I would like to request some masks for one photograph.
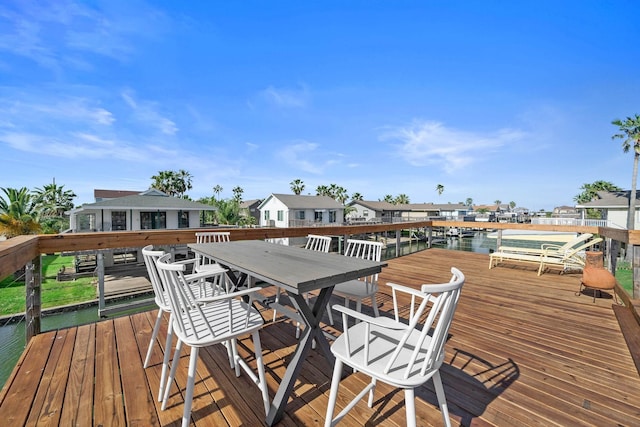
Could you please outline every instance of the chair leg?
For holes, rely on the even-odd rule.
[[[371,296],[372,305],[375,317],[379,317],[379,312],[376,298],[375,294]]]
[[[173,314],[171,314],[170,317],[167,330],[167,336],[165,344],[163,360],[163,364],[161,373],[160,384],[158,395],[158,401],[162,401],[163,397],[164,390],[166,386],[167,369],[168,369],[173,336],[172,318]]]
[[[280,288],[276,286],[276,290],[275,303],[279,303],[280,295]],[[275,322],[276,321],[277,313],[276,309],[274,307],[273,312],[273,322]]]
[[[180,356],[182,346],[182,342],[179,338],[175,350],[170,372],[169,377],[166,384],[164,388],[164,396],[163,396],[161,409],[165,411],[168,399],[168,398],[173,380],[174,380]]]
[[[160,323],[162,319],[163,310],[161,308],[158,310],[158,314],[154,326],[148,349],[144,363],[143,368],[147,368],[149,364],[152,352],[152,348],[158,334]]]
[[[325,420],[324,427],[331,427],[335,424],[333,418],[337,397],[340,380],[341,380],[343,364],[341,360],[336,359],[334,366],[329,398]]]
[[[191,351],[188,374],[187,382],[186,391],[184,399],[184,410],[182,420],[182,427],[188,427],[190,423],[190,419],[193,396],[193,392],[195,380],[197,363],[199,347],[192,347]]]
[[[405,396],[405,400],[406,420],[407,427],[416,427],[415,402],[415,394],[413,388],[407,388],[404,392]]]
[[[434,385],[435,390],[439,405],[442,415],[444,423],[446,427],[451,427],[450,418],[449,419],[448,408],[446,398],[439,371],[436,371],[432,378]]]
[[[259,384],[258,385],[262,393],[263,402],[265,411],[265,416],[267,416],[270,408],[268,389],[266,381],[266,376],[263,362],[261,344],[258,331],[254,331],[252,335],[258,373]]]

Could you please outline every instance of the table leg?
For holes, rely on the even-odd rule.
[[[315,339],[324,355],[331,367],[335,362],[335,358],[331,352],[330,347],[320,327],[320,322],[322,318],[334,287],[332,287],[322,289],[312,308],[307,303],[303,295],[289,294],[294,300],[306,325],[304,332],[299,341],[294,354],[288,366],[283,379],[270,406],[270,409],[266,419],[266,425],[272,426],[281,420],[286,404],[295,384],[301,368],[313,341]]]

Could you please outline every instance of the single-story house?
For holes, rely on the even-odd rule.
[[[441,204],[427,203],[420,203],[418,204],[409,204],[401,205],[403,220],[422,220],[427,219],[430,217],[438,217],[446,219],[461,219],[466,215],[470,208],[464,204],[454,203]]]
[[[365,222],[372,223],[393,222],[395,218],[398,222],[402,216],[398,206],[386,201],[376,201],[354,200],[347,205],[352,209],[347,216],[347,220],[351,223],[360,223]]]
[[[104,193],[108,190],[101,190],[99,201],[82,205],[69,211],[71,232],[100,231],[130,231],[156,229],[166,229],[197,228],[201,227],[201,213],[205,211],[213,211],[217,209],[213,206],[170,196],[156,189],[151,189],[141,192],[118,192]],[[127,195],[117,196],[123,193]],[[98,196],[98,192],[93,194]]]
[[[284,194],[272,194],[261,202],[258,208],[260,212],[260,226],[275,227],[288,227],[303,226],[326,225],[338,225],[344,223],[344,206],[329,196],[319,196]]]

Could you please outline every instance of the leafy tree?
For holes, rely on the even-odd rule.
[[[305,186],[302,180],[298,179],[294,179],[290,184],[292,192],[296,195],[300,195],[304,190]]]
[[[240,209],[240,205],[239,201],[234,198],[225,200],[223,199],[216,201],[217,210],[216,212],[217,222],[220,224],[230,225],[234,225],[239,224],[241,220]]]
[[[234,196],[232,197],[239,203],[243,202],[242,201],[242,195],[244,191],[240,186],[237,186],[232,189],[232,191]]]
[[[512,211],[516,206],[516,202],[515,201],[511,201],[510,203],[509,201],[509,206]]]
[[[19,235],[32,234],[38,234],[41,230],[38,212],[35,207],[34,199],[26,187],[20,189],[10,188],[0,188],[4,193],[7,198],[0,196],[0,233],[6,237],[11,238]]]
[[[620,133],[614,134],[611,139],[623,139],[622,147],[625,154],[632,148],[634,153],[634,158],[631,189],[629,197],[629,208],[627,218],[627,230],[634,230],[634,224],[636,200],[637,177],[638,169],[638,165],[640,157],[640,115],[637,114],[633,117],[627,117],[624,121],[619,119],[612,121],[612,124],[619,127]]]
[[[168,170],[164,171],[159,171],[158,175],[151,176],[152,181],[151,187],[159,190],[171,196],[176,196],[182,198],[184,198],[186,191],[192,189],[192,177],[190,173],[182,169],[178,171],[172,171]]]
[[[469,197],[470,198],[467,198],[464,204],[469,207],[471,207],[473,204],[473,199]]]
[[[442,184],[438,184],[436,187],[436,191],[437,191],[439,196],[443,193],[445,188]]]
[[[394,200],[394,204],[409,204],[410,202],[409,196],[405,194],[399,194]]]
[[[494,201],[494,203],[498,208],[502,203],[502,201],[498,199]]]

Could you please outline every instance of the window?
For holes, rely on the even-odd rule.
[[[279,221],[283,221],[283,212],[282,210],[278,210],[277,213],[277,220]]]
[[[126,211],[111,211],[111,224],[112,222],[111,231],[120,231],[127,230]]]
[[[367,210],[363,210],[363,216],[366,217],[369,215],[369,211]]]
[[[189,228],[189,212],[187,211],[178,211],[178,228]]]
[[[315,212],[315,216],[314,218],[315,222],[322,222],[323,220],[323,212],[321,211],[317,211]]]
[[[329,222],[331,223],[335,223],[337,217],[336,212],[335,210],[331,210],[330,212],[329,210]]]
[[[270,218],[270,211],[266,210],[264,213],[264,220],[268,221]]]
[[[295,214],[295,218],[298,220],[305,220],[305,211],[296,211]]]
[[[142,230],[151,229],[166,229],[166,212],[140,212],[140,225]]]

